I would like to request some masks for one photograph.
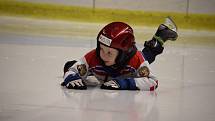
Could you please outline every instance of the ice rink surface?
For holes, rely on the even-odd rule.
[[[89,40],[93,38],[71,38],[68,40],[62,37],[19,34],[2,30],[0,32],[0,121],[89,121],[215,121],[215,48],[204,46],[193,46],[166,44],[163,55],[158,56],[156,62],[151,65],[154,72],[159,79],[159,86],[157,90],[153,92],[141,91],[124,91],[102,90],[97,86],[91,86],[86,90],[70,90],[62,88],[59,83],[63,81],[62,77],[63,65],[67,60],[77,59],[96,46]],[[138,43],[138,48],[142,48],[142,44]]]

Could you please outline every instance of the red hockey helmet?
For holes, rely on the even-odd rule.
[[[128,24],[121,22],[112,22],[104,27],[99,33],[97,37],[97,43],[101,43],[109,47],[117,49],[122,51],[126,53],[127,53],[132,49],[135,44],[135,39],[133,34],[133,30]]]
[[[96,49],[97,55],[100,59],[103,64],[104,64],[103,60],[100,57],[100,43],[106,46],[119,50],[119,54],[116,59],[116,63],[115,65],[120,68],[126,65],[126,64],[129,60],[131,58],[134,56],[137,50],[136,46],[135,45],[135,38],[133,33],[133,29],[127,24],[122,22],[112,22],[104,27],[99,33],[97,37],[97,47]]]

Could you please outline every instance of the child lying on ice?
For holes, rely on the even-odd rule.
[[[155,34],[151,40],[145,42],[142,51],[137,50],[135,43],[135,39],[134,35],[133,30],[128,24],[121,22],[113,22],[107,25],[98,33],[97,40],[97,47],[89,52],[85,55],[79,60],[68,61],[64,66],[64,80],[61,84],[61,86],[64,86],[69,89],[87,89],[86,81],[88,76],[95,76],[97,80],[101,83],[101,89],[122,90],[140,90],[151,91],[155,90],[158,86],[158,80],[152,72],[149,66],[154,61],[156,56],[162,53],[164,48],[163,45],[167,40],[176,40],[178,36],[177,33],[177,28],[173,21],[168,17],[163,25],[162,23],[158,28]]]

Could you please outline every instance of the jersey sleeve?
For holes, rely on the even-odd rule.
[[[87,78],[88,72],[88,65],[84,57],[78,60],[77,61],[74,65],[69,68],[69,71],[66,72],[64,78],[64,82],[66,85],[70,82],[74,80],[76,80],[80,79],[85,80]]]
[[[131,60],[131,64],[134,63],[136,64],[132,66],[136,68],[136,73],[134,78],[131,78],[131,80],[133,80],[136,87],[141,90],[147,91],[151,91],[155,90],[158,86],[158,81],[156,77],[153,73],[151,68],[150,67],[149,63],[144,57],[140,51],[138,51],[134,59]]]
[[[134,78],[135,84],[138,89],[146,91],[154,91],[158,86],[158,80],[154,74],[153,74],[148,62],[149,61],[144,61],[140,66],[137,71],[137,78]]]
[[[90,65],[94,64],[91,62],[96,62],[92,60],[95,59],[96,53],[96,51],[94,50],[92,50],[80,59],[78,60],[77,61],[74,65],[69,68],[69,71],[66,72],[64,78],[64,82],[66,85],[70,82],[74,80],[83,79],[81,80],[86,80],[88,75],[90,75],[89,69]]]
[[[149,64],[147,60],[144,59],[143,55],[139,52],[130,60],[129,65],[130,65],[136,69],[135,75],[131,77],[121,78],[116,79],[119,84],[120,88],[122,89],[135,90],[135,89],[147,91],[151,91],[155,90],[158,86],[158,81],[154,74],[153,74]]]

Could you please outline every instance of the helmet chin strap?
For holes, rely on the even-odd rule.
[[[120,50],[119,53],[119,54],[116,59],[116,64],[114,64],[118,67],[116,68],[121,68],[125,67],[130,59],[131,58],[134,56],[137,50],[136,46],[132,47],[129,51],[130,52],[124,52]]]

